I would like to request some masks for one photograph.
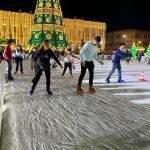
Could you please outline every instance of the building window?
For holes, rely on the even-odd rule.
[[[87,27],[85,30],[85,39],[89,39],[89,29]]]
[[[78,40],[81,40],[81,31],[78,31]]]
[[[102,29],[99,29],[99,35],[102,35]]]
[[[140,38],[140,34],[136,34],[136,38]]]
[[[91,29],[92,33],[92,37],[95,37],[96,36],[96,32],[95,29]]]
[[[113,36],[112,34],[111,39],[114,39],[114,35]]]
[[[73,31],[71,29],[69,33],[69,38],[72,39],[73,39]]]

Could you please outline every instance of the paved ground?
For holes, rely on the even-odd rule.
[[[52,81],[51,88],[54,94],[55,95],[51,97],[46,94],[45,85],[45,78],[43,75],[38,85],[34,96],[29,96],[29,92],[31,84],[30,82],[33,76],[31,74],[29,70],[29,62],[25,62],[25,72],[24,76],[19,75],[15,76],[14,82],[7,83],[6,88],[6,93],[4,110],[2,134],[1,145],[1,150],[150,150],[150,87],[149,83],[150,79],[150,70],[148,65],[140,64],[133,62],[129,65],[123,64],[123,69],[124,71],[123,76],[126,81],[125,85],[116,83],[117,79],[115,73],[111,80],[112,84],[106,84],[104,81],[107,74],[111,66],[111,61],[105,61],[105,65],[101,66],[96,63],[94,84],[97,90],[97,93],[93,95],[86,93],[82,96],[76,94],[76,85],[79,72],[79,62],[74,71],[74,79],[70,80],[61,78],[62,69],[52,69]],[[141,70],[145,70],[145,78],[149,81],[143,82],[139,81]],[[87,85],[88,74],[84,81],[84,85],[83,86],[86,91]]]

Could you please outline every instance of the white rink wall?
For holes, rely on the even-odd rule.
[[[6,71],[7,67],[6,62],[3,61],[0,65],[0,137],[1,135],[1,131],[2,119],[3,109],[4,99],[5,91],[6,77],[5,79]]]

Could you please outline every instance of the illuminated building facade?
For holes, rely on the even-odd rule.
[[[145,51],[147,48],[149,44],[150,40],[150,31],[139,30],[133,29],[129,29],[131,30],[121,30],[113,32],[107,33],[106,40],[107,40],[106,45],[106,52],[109,54],[113,53],[116,48],[118,48],[120,43],[125,43],[128,49],[132,49],[131,48],[133,44],[134,43],[135,43],[136,49],[140,51]]]
[[[2,40],[3,41],[9,38],[10,38],[14,39],[16,44],[20,44],[25,48],[27,48],[28,42],[29,41],[32,29],[33,15],[34,14],[21,12],[16,12],[4,11],[0,10],[0,38],[1,42],[0,44],[2,44]],[[100,35],[102,39],[101,44],[101,50],[104,51],[105,49],[106,26],[107,25],[103,22],[97,22],[87,21],[79,19],[66,19],[68,18],[64,19],[65,27],[65,31],[67,35],[68,43],[68,45],[75,49],[75,50],[79,50],[86,41],[92,40],[94,36],[99,35]]]

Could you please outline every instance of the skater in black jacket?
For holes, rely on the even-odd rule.
[[[35,63],[37,59],[36,71],[37,70],[36,74],[32,81],[33,84],[30,91],[30,95],[33,95],[35,88],[41,76],[43,71],[45,72],[46,80],[46,89],[48,94],[50,95],[54,94],[50,91],[50,60],[52,56],[57,63],[58,63],[61,68],[63,68],[60,62],[53,52],[49,47],[49,44],[47,40],[43,40],[45,41],[42,43],[40,48],[36,55],[35,55],[34,59]]]

